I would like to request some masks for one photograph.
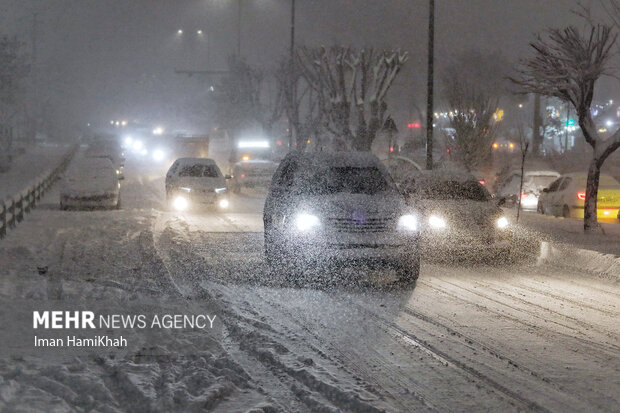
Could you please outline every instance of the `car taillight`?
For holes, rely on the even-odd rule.
[[[245,178],[245,174],[241,174],[241,178]]]
[[[482,179],[478,181],[481,185],[486,185],[486,181],[483,179]]]
[[[580,200],[585,200],[586,195],[585,192],[578,192],[577,194],[577,198]]]
[[[526,193],[522,193],[521,195],[521,199],[525,198],[529,195]]]

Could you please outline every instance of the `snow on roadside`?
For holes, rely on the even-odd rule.
[[[70,145],[36,145],[28,148],[26,152],[18,157],[12,162],[9,170],[0,174],[0,200],[14,195],[25,188],[29,183],[41,174],[52,168],[56,167],[66,153],[70,149]]]

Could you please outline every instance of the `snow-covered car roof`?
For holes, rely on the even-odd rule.
[[[380,161],[375,155],[369,152],[359,152],[355,151],[345,152],[329,152],[326,151],[322,152],[296,153],[296,156],[300,158],[301,162],[314,169],[321,169],[325,168],[346,166],[351,167],[379,167],[384,168],[383,164]]]
[[[71,165],[68,172],[84,172],[92,170],[104,170],[108,169],[115,170],[114,166],[112,162],[109,158],[105,157],[95,157],[93,158],[88,157],[75,160]]]
[[[526,177],[529,176],[553,176],[560,177],[561,175],[559,172],[551,170],[525,170],[524,173]],[[518,169],[514,169],[516,170],[512,170],[508,176],[512,176],[515,175],[520,176],[522,170]]]
[[[81,158],[72,163],[66,174],[61,190],[61,194],[74,196],[88,194],[102,194],[118,190],[118,179],[116,175],[116,171],[111,161],[106,158]]]
[[[424,181],[436,181],[438,180],[459,182],[478,181],[477,177],[471,173],[465,171],[454,169],[448,168],[443,169],[424,170],[417,173],[408,177],[415,180],[419,182]]]
[[[601,174],[599,178],[599,186],[604,185],[616,187],[620,187],[620,183],[615,178],[610,175],[605,174]],[[584,184],[587,180],[587,174],[581,173],[568,173],[561,176],[564,177],[569,177],[577,181],[584,182]]]
[[[216,165],[216,163],[213,159],[207,158],[198,158],[186,157],[184,158],[178,158],[175,162],[176,164],[180,166],[185,165]]]

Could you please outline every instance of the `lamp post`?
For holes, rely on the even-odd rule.
[[[431,171],[433,164],[433,95],[433,70],[434,34],[434,0],[429,0],[429,15],[428,38],[428,67],[427,90],[427,113],[426,120],[427,124],[426,149],[426,169]]]

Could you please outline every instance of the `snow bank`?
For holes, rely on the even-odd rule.
[[[591,250],[576,248],[567,245],[559,244],[555,244],[544,240],[541,244],[541,250],[538,259],[538,264],[548,264],[563,268],[579,269],[587,273],[591,273],[606,278],[620,281],[620,256],[612,254],[607,254]]]

